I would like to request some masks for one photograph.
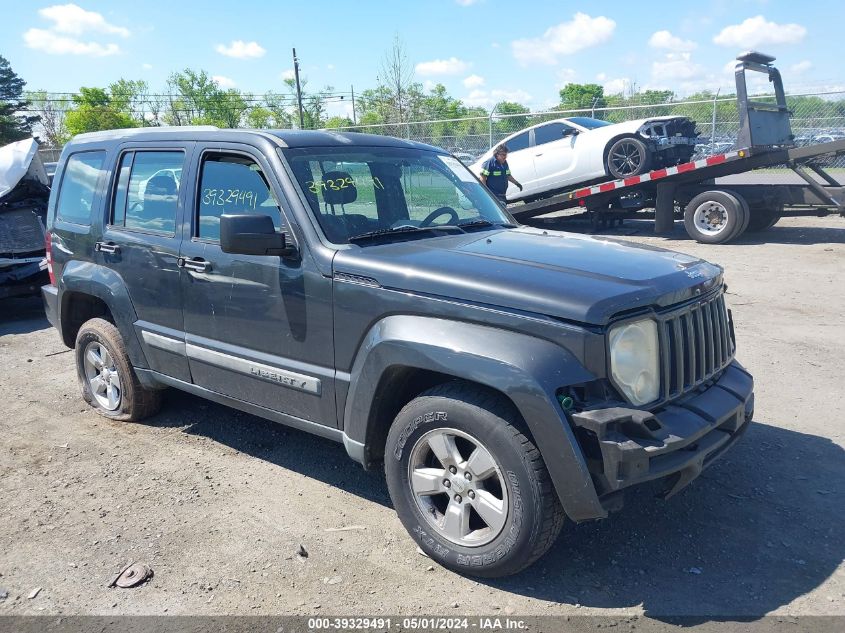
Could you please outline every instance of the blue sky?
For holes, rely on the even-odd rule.
[[[536,110],[557,102],[557,91],[568,81],[601,83],[611,94],[632,87],[673,89],[679,96],[702,89],[731,88],[731,61],[739,51],[752,48],[776,55],[788,90],[822,89],[845,90],[845,78],[839,46],[845,15],[845,3],[822,0],[802,2],[775,0],[711,0],[707,2],[574,2],[482,0],[311,2],[144,0],[133,2],[82,0],[69,4],[32,0],[5,4],[0,50],[31,89],[74,92],[81,86],[103,86],[119,78],[146,79],[154,91],[162,89],[170,72],[188,67],[207,71],[223,85],[257,93],[285,90],[281,80],[292,69],[291,48],[296,47],[303,75],[314,90],[330,84],[339,92],[374,87],[380,63],[397,33],[404,44],[417,81],[429,86],[439,81],[468,104],[488,107],[501,100],[517,100]],[[349,106],[344,102],[332,105],[337,114]]]

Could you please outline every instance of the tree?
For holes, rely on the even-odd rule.
[[[337,116],[333,116],[326,120],[322,126],[326,129],[343,129],[346,131],[350,131],[354,126],[354,122],[347,117]]]
[[[71,100],[63,95],[50,95],[45,89],[26,93],[26,98],[31,104],[31,110],[39,116],[39,123],[35,126],[34,131],[40,142],[48,148],[61,148],[68,139],[68,135],[65,123],[66,112],[70,108]]]
[[[29,113],[30,102],[23,98],[23,90],[25,83],[12,69],[9,63],[4,57],[0,56],[0,146],[32,136],[32,126],[39,121],[39,116]]]
[[[584,84],[568,83],[559,92],[561,102],[559,108],[563,110],[574,110],[583,109],[602,108],[606,106],[603,87],[597,84]]]
[[[500,136],[505,136],[529,126],[529,121],[527,116],[507,116],[496,121],[495,126],[496,131]],[[529,108],[519,103],[503,101],[498,104],[493,108],[496,115],[523,115],[530,112]]]
[[[141,122],[145,121],[145,116],[149,99],[149,88],[147,82],[140,80],[127,80],[122,78],[115,82],[110,84],[108,88],[111,100],[111,105],[116,109],[127,114],[134,120]]]
[[[71,135],[102,130],[127,128],[136,127],[139,123],[128,114],[120,109],[122,102],[119,98],[113,102],[112,97],[106,89],[91,87],[82,87],[79,94],[71,97],[75,107],[66,113],[65,122],[67,132]]]

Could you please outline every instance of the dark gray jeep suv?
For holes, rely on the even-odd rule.
[[[552,545],[566,516],[575,521],[597,520],[621,505],[624,488],[649,480],[663,480],[667,496],[683,488],[742,434],[753,414],[753,379],[734,359],[734,327],[725,305],[722,269],[693,257],[653,248],[519,226],[457,159],[437,148],[385,137],[324,132],[219,130],[211,128],[166,128],[95,133],[76,137],[62,153],[49,203],[48,243],[51,283],[42,289],[48,317],[74,352],[83,396],[102,415],[117,420],[138,420],[157,411],[163,388],[173,387],[343,443],[350,456],[368,468],[383,463],[397,515],[427,555],[449,568],[481,577],[511,574],[531,564]]]

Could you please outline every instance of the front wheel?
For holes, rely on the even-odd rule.
[[[610,147],[607,153],[606,166],[609,175],[617,179],[621,179],[643,174],[650,169],[652,160],[651,152],[647,145],[635,137],[623,137],[614,142]]]
[[[499,577],[515,573],[530,565],[546,552],[556,539],[563,524],[564,515],[538,449],[520,429],[520,423],[511,404],[502,396],[479,387],[453,381],[428,390],[405,406],[397,416],[389,432],[385,452],[385,468],[389,491],[400,520],[426,554],[445,567],[465,574],[484,577]]]

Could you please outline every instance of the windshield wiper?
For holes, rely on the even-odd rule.
[[[352,243],[401,234],[409,234],[428,233],[440,231],[459,232],[463,232],[460,227],[453,225],[444,225],[421,227],[408,226],[407,225],[394,228],[381,229],[363,233],[348,238],[348,242]]]
[[[478,219],[459,223],[456,225],[462,229],[471,228],[483,228],[495,226],[506,228],[517,228],[513,224],[501,222],[495,223],[485,219]]]

